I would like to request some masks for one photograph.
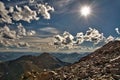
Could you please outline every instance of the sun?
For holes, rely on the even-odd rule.
[[[88,6],[85,6],[81,7],[80,11],[81,15],[86,17],[91,14],[91,8]]]

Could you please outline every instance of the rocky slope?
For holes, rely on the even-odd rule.
[[[66,66],[58,69],[54,71],[54,75],[50,76],[50,73],[51,72],[46,72],[49,77],[46,79],[46,76],[45,79],[43,75],[42,79],[43,78],[42,80],[118,80],[120,79],[120,41],[112,41],[114,42],[109,42],[109,43],[105,45],[101,48],[92,53],[85,57],[84,57],[81,59],[76,63],[70,66]],[[44,75],[46,73],[44,72],[43,72]]]

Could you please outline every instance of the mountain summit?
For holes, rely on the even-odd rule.
[[[69,64],[64,62],[63,62],[56,58],[57,57],[52,56],[48,53],[44,53],[39,56],[33,56],[31,55],[23,56],[15,60],[5,62],[1,63],[0,64],[0,80],[22,80],[20,79],[29,80],[27,79],[25,78],[30,76],[27,75],[32,74],[38,73],[38,74],[42,72],[42,71],[51,70],[67,65]]]

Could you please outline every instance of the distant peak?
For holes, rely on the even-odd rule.
[[[50,56],[50,54],[45,52],[40,55],[41,56]]]

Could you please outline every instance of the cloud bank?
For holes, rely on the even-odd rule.
[[[45,4],[37,3],[34,5],[32,7],[27,5],[19,6],[15,5],[17,6],[10,6],[8,10],[6,8],[3,2],[0,1],[0,14],[1,18],[0,19],[0,23],[9,23],[10,24],[14,21],[12,20],[17,21],[22,21],[20,20],[25,21],[30,23],[32,19],[33,20],[39,20],[40,16],[43,16],[44,19],[50,19],[51,18],[50,13],[50,11],[54,11],[54,8],[50,6],[46,3]],[[34,0],[30,0],[30,2],[34,2]],[[12,15],[9,15],[10,14]]]
[[[0,28],[0,48],[1,46],[4,47],[30,47],[30,46],[27,42],[21,41],[23,42],[16,42],[16,40],[20,40],[18,39],[28,36],[33,36],[37,33],[33,30],[26,30],[22,24],[21,23],[17,26],[17,30],[13,30],[11,29],[6,25],[2,28]]]
[[[98,45],[100,43],[109,43],[107,42],[112,41],[116,39],[112,36],[107,37],[109,38],[105,38],[103,33],[102,33],[98,30],[94,28],[89,28],[85,33],[81,32],[77,33],[76,36],[74,36],[68,32],[65,31],[62,35],[58,35],[54,36],[54,40],[55,38],[54,43],[56,45],[58,45],[63,47],[67,47],[65,46],[70,47],[74,47],[76,45],[80,46],[82,43],[87,42],[91,42],[95,45]]]

